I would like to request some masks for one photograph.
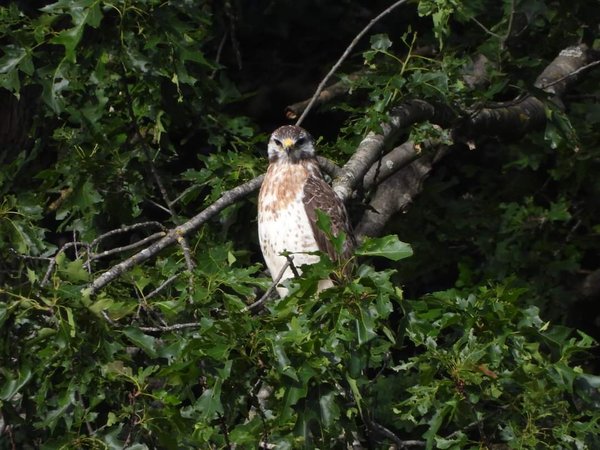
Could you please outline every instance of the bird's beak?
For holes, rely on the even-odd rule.
[[[295,142],[291,138],[287,138],[282,141],[282,146],[285,151],[289,151],[294,146]]]

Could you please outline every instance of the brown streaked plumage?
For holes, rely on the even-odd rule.
[[[316,263],[319,257],[308,253],[318,251],[326,252],[332,260],[349,259],[356,244],[344,205],[331,188],[324,180],[315,157],[314,141],[308,132],[297,126],[283,126],[274,131],[269,142],[268,151],[270,164],[259,194],[258,215],[259,239],[263,255],[273,278],[277,276],[286,262],[286,258],[280,254],[286,251],[294,255],[294,266]],[[337,237],[341,231],[347,235],[341,256],[337,254],[326,235],[317,225],[317,210],[321,210],[331,219],[331,232]],[[322,280],[318,288],[323,289],[332,286],[331,280]],[[288,267],[281,280],[293,277],[293,271]],[[277,288],[282,297],[286,294],[286,288]]]

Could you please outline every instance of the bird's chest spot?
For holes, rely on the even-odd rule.
[[[271,165],[268,169],[259,196],[259,213],[262,219],[268,219],[276,213],[281,213],[287,208],[303,207],[302,200],[302,193],[309,174],[305,167],[301,165],[293,165]]]

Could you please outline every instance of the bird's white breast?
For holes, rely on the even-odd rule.
[[[271,167],[268,171],[259,196],[259,209],[258,226],[260,246],[266,263],[274,280],[288,260],[280,254],[287,251],[294,257],[293,263],[296,268],[302,265],[315,263],[319,261],[319,256],[306,253],[318,251],[318,247],[303,202],[303,187],[309,174],[306,169],[301,166],[289,166],[285,167]],[[288,267],[284,273],[282,280],[294,277],[293,271]],[[286,290],[282,288],[277,288],[281,296],[286,295]]]
[[[273,278],[277,277],[287,260],[281,253],[288,252],[294,256],[293,262],[295,267],[318,262],[319,257],[305,253],[319,250],[314,238],[311,226],[308,219],[300,194],[284,207],[264,217],[260,217],[258,225],[260,245],[267,265]],[[293,277],[293,271],[288,266],[281,280]]]

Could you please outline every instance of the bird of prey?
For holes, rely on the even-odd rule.
[[[260,244],[263,256],[274,281],[288,261],[282,253],[287,252],[294,257],[293,262],[295,267],[318,262],[319,256],[309,253],[319,251],[328,254],[332,260],[349,259],[356,243],[344,204],[323,178],[315,154],[314,140],[306,130],[297,126],[285,125],[272,132],[268,145],[269,166],[260,191],[258,201],[258,227]],[[337,237],[343,231],[346,237],[341,254],[337,254],[326,234],[317,225],[317,210],[321,211],[330,218],[332,234]],[[332,280],[320,280],[319,291],[332,286]],[[282,276],[281,280],[293,277],[293,271],[289,266]],[[276,288],[282,298],[287,294],[287,289],[280,287]]]

